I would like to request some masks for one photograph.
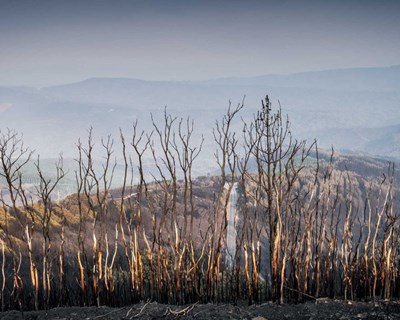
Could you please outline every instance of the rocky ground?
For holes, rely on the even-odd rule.
[[[400,301],[396,302],[362,303],[364,302],[348,302],[333,300],[319,300],[316,302],[308,302],[303,304],[291,305],[280,305],[269,303],[260,305],[246,306],[235,306],[228,304],[196,304],[184,306],[174,306],[159,304],[155,302],[143,303],[123,308],[93,307],[81,308],[77,307],[63,308],[57,308],[46,311],[32,311],[23,313],[16,311],[11,311],[0,313],[0,319],[52,319],[56,320],[79,319],[97,319],[101,320],[116,319],[209,319],[240,319],[263,320],[294,319],[298,320],[307,319],[339,319],[343,320],[350,319],[400,319]]]

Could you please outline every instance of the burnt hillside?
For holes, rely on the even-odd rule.
[[[165,303],[181,304],[247,300],[251,304],[265,301],[298,302],[313,297],[339,297],[356,300],[398,297],[400,293],[399,244],[399,225],[397,177],[392,163],[375,159],[337,155],[319,150],[316,143],[295,140],[290,131],[290,122],[282,116],[281,110],[274,111],[267,96],[253,122],[244,125],[242,139],[231,126],[244,106],[230,107],[214,131],[218,173],[195,178],[192,172],[202,145],[191,143],[193,123],[175,118],[165,112],[163,124],[153,123],[151,134],[138,130],[135,123],[129,142],[121,131],[123,177],[121,187],[114,189],[111,184],[115,168],[113,143],[110,137],[102,139],[100,147],[104,155],[99,166],[92,158],[95,146],[90,133],[86,142],[77,142],[76,192],[61,201],[52,201],[54,190],[65,176],[62,158],[55,164],[55,178],[48,179],[39,158],[35,163],[39,183],[29,192],[23,183],[21,169],[31,156],[16,133],[9,131],[1,135],[0,152],[5,189],[0,198],[1,274],[1,299],[3,308],[44,309],[56,306],[81,305],[103,305],[118,306],[149,299]],[[153,172],[147,173],[148,158],[153,160]]]

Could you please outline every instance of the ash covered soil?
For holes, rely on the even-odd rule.
[[[400,301],[392,302],[365,303],[363,302],[347,302],[335,300],[319,300],[316,302],[309,302],[301,304],[297,304],[279,305],[271,303],[267,303],[259,305],[245,306],[236,306],[228,304],[196,304],[184,306],[174,306],[161,304],[154,302],[142,303],[127,307],[120,308],[98,307],[83,307],[55,308],[48,311],[31,311],[22,313],[18,311],[11,311],[0,313],[0,319],[57,319],[61,320],[74,319],[97,319],[101,320],[116,319],[231,319],[271,320],[286,319],[311,319],[315,320],[320,319],[339,319],[343,320],[350,319],[400,319]]]

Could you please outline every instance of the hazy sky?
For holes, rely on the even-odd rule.
[[[384,66],[400,64],[400,0],[375,0],[334,0],[306,1],[208,0],[204,1],[184,0],[0,0],[0,85],[29,85],[40,86],[77,81],[92,77],[125,77],[155,80],[193,80],[232,76],[248,76],[275,73],[288,73],[314,70],[366,66]]]

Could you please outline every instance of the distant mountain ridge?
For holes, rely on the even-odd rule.
[[[61,152],[68,156],[75,156],[76,140],[86,138],[88,128],[93,127],[95,135],[102,136],[110,134],[117,139],[120,128],[129,134],[132,129],[132,123],[138,119],[140,128],[151,129],[150,112],[154,115],[156,121],[161,119],[165,106],[172,115],[194,118],[197,140],[204,134],[206,138],[204,154],[214,154],[215,150],[212,133],[215,122],[225,114],[230,101],[235,105],[245,99],[245,109],[239,116],[235,129],[241,133],[241,117],[246,121],[250,121],[261,105],[261,101],[268,93],[275,108],[281,103],[283,113],[288,114],[292,124],[291,129],[296,139],[318,140],[321,147],[329,149],[332,145],[338,150],[349,150],[373,155],[400,159],[399,132],[393,129],[400,126],[400,66],[379,68],[358,68],[309,72],[285,75],[268,75],[246,78],[227,78],[204,81],[149,81],[125,78],[94,78],[75,83],[38,89],[26,87],[0,87],[0,129],[8,127],[24,133],[27,145],[46,157],[54,156]],[[207,155],[207,163],[211,163],[213,159]]]
[[[121,87],[134,85],[147,86],[156,84],[160,86],[172,86],[213,85],[263,85],[275,87],[290,87],[344,90],[348,89],[352,90],[367,91],[400,91],[400,65],[384,67],[366,67],[335,69],[284,74],[270,74],[248,77],[227,77],[198,81],[158,81],[124,77],[120,78],[97,77],[86,79],[82,81],[55,86],[49,86],[40,89],[46,91],[52,91],[62,87],[96,86],[101,84],[108,85],[111,83],[115,86]]]
[[[348,90],[371,91],[400,91],[400,65],[385,67],[353,68],[327,70],[297,73],[281,75],[273,74],[252,77],[236,78],[223,78],[214,80],[215,83],[222,84],[239,84],[243,85],[260,84],[279,87],[282,86],[286,87],[315,88],[332,90]]]

